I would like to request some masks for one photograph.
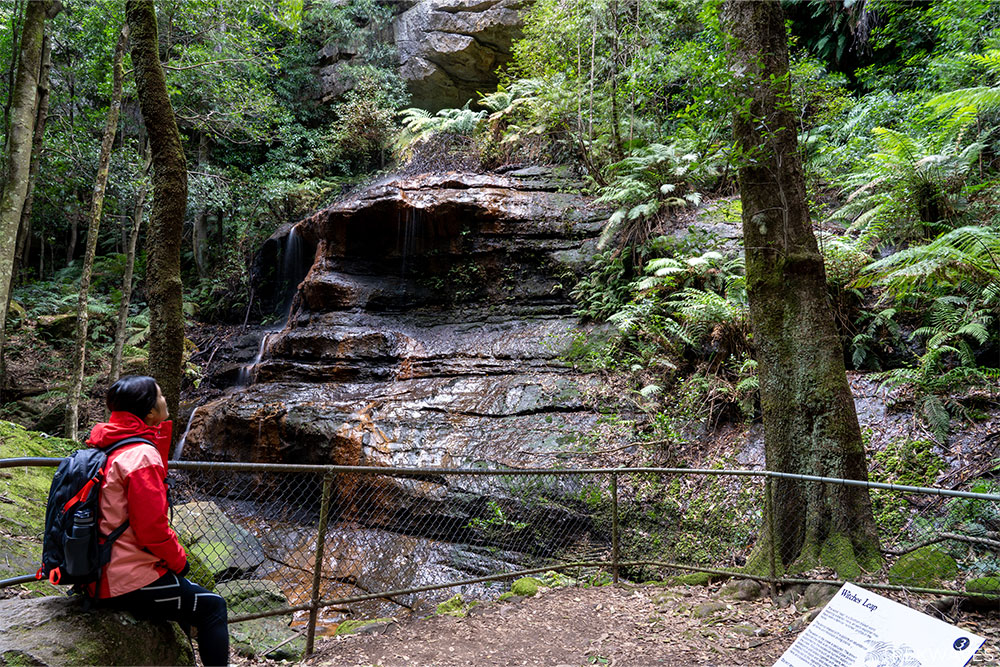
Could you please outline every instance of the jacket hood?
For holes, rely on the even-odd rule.
[[[108,422],[95,424],[87,440],[88,447],[103,448],[123,439],[131,437],[142,437],[153,443],[160,454],[165,468],[169,456],[172,433],[172,421],[165,421],[155,427],[147,425],[142,419],[129,412],[112,412]]]

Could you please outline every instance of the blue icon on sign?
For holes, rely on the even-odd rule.
[[[965,637],[959,637],[953,644],[953,648],[957,651],[962,651],[966,649],[970,644],[970,640]]]

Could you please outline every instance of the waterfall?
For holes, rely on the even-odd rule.
[[[189,416],[185,429],[174,450],[170,459],[176,461],[181,459],[189,430],[196,414],[200,406],[194,408]]]

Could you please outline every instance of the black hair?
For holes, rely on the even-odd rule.
[[[152,377],[146,376],[125,376],[116,381],[108,390],[106,396],[106,405],[109,411],[120,411],[129,412],[143,420],[156,405],[158,394],[158,385]]]

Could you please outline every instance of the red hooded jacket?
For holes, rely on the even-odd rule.
[[[104,447],[128,437],[142,437],[154,443],[155,447],[143,443],[126,446],[110,454],[100,500],[101,516],[99,527],[101,533],[107,535],[128,519],[129,526],[113,545],[110,560],[94,593],[101,598],[118,596],[145,586],[170,571],[180,572],[188,560],[175,532],[168,525],[168,505],[165,482],[167,461],[172,431],[172,422],[166,421],[155,427],[149,426],[141,419],[129,412],[112,412],[108,422],[96,424],[86,442],[92,447]]]

